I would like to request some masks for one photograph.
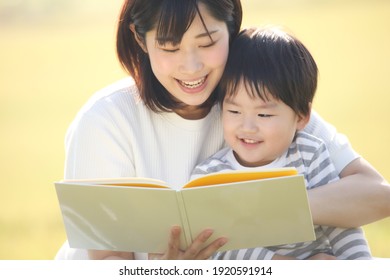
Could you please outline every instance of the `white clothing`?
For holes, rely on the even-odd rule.
[[[147,108],[141,100],[137,89],[132,78],[126,78],[94,94],[91,98],[81,109],[67,131],[65,142],[66,150],[65,179],[128,177],[132,176],[143,177],[151,177],[163,180],[176,188],[180,187],[189,180],[190,175],[196,165],[212,155],[224,146],[222,124],[218,105],[214,106],[208,115],[200,120],[187,120],[174,113],[156,113]],[[357,153],[352,149],[346,137],[337,133],[334,127],[324,122],[317,114],[313,113],[311,120],[307,128],[309,132],[324,140],[328,145],[332,159],[339,173],[349,163],[358,157]],[[72,253],[62,253],[69,248],[65,243],[57,257],[66,256],[72,260]]]

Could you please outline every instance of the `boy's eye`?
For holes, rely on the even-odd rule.
[[[234,110],[227,110],[229,113],[234,114],[238,114],[241,112]]]
[[[258,114],[259,117],[264,118],[269,118],[273,116],[269,114],[268,114]]]

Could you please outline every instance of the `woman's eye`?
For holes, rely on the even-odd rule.
[[[164,52],[173,53],[179,50],[180,49],[180,45],[178,44],[173,44],[168,42],[166,43],[157,43],[156,46],[159,49]]]
[[[212,41],[211,43],[204,45],[199,46],[202,48],[206,48],[214,46],[216,43],[216,41]]]
[[[161,50],[165,52],[172,53],[173,53],[179,50],[180,49],[166,49],[162,48]]]

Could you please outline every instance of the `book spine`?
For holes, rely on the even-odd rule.
[[[193,239],[191,235],[190,225],[189,222],[184,201],[181,190],[176,192],[177,202],[178,206],[182,224],[182,239],[184,236],[184,241],[183,239],[185,246],[181,249],[185,249],[188,248],[191,244]]]

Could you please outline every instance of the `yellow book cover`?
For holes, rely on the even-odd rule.
[[[182,227],[181,249],[185,249],[202,230],[210,228],[215,231],[209,242],[224,235],[230,241],[222,247],[221,251],[245,248],[260,247],[308,241],[315,238],[304,179],[294,168],[280,168],[257,171],[234,171],[211,174],[192,180],[179,190],[172,189],[165,183],[159,180],[144,178],[129,178],[77,180],[54,182],[70,247],[103,250],[162,253],[167,247],[171,226],[178,225]]]

